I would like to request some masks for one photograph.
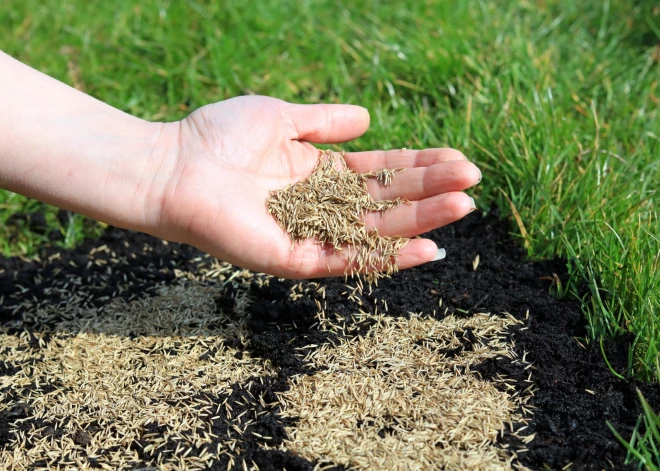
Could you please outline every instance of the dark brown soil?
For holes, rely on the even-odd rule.
[[[507,226],[493,210],[486,218],[474,213],[462,221],[427,235],[447,250],[447,259],[396,274],[392,279],[380,281],[370,294],[363,294],[364,311],[374,310],[375,299],[387,301],[390,315],[405,315],[413,311],[441,317],[447,312],[468,317],[472,312],[508,313],[527,322],[513,332],[517,353],[533,364],[532,379],[537,389],[532,404],[536,407],[528,432],[537,435],[520,456],[523,464],[533,469],[560,469],[572,462],[574,470],[624,469],[625,451],[605,424],[607,420],[625,437],[629,437],[641,412],[635,389],[639,388],[653,407],[660,409],[660,392],[657,386],[617,379],[608,369],[597,343],[587,343],[584,321],[578,302],[554,298],[548,278],[555,274],[565,281],[567,274],[564,260],[526,262],[520,250],[507,234]],[[0,307],[0,325],[22,315],[14,309],[18,293],[44,298],[47,287],[62,283],[68,273],[84,274],[90,305],[102,304],[109,296],[133,297],[154,291],[157,284],[174,280],[173,267],[194,271],[199,251],[179,244],[164,245],[145,235],[111,229],[98,241],[91,241],[51,262],[46,261],[54,249],[42,254],[42,263],[0,258]],[[252,297],[249,348],[252,354],[272,361],[280,370],[278,376],[255,379],[247,384],[236,384],[228,397],[213,398],[219,403],[230,401],[237,416],[246,409],[263,412],[243,438],[244,457],[255,462],[263,470],[313,470],[314,464],[289,452],[265,450],[262,445],[278,446],[284,440],[289,423],[279,416],[277,407],[263,411],[257,397],[273,398],[275,392],[287,390],[287,377],[296,374],[314,374],[293,352],[296,347],[335,341],[337,335],[315,330],[309,312],[315,310],[314,295],[291,302],[288,293],[294,281],[272,279],[269,286],[252,285]],[[334,315],[346,315],[346,335],[359,335],[370,327],[352,320],[355,304],[346,300],[344,279],[327,279],[326,300]],[[501,358],[481,364],[478,369],[486,379],[502,373],[516,380],[521,390],[530,371]],[[0,449],[7,446],[13,424],[29,424],[29,404],[17,404],[0,415]],[[604,343],[608,359],[618,373],[626,373],[629,338]],[[100,265],[87,265],[85,255],[93,248],[106,243],[118,261],[110,272]],[[0,374],[10,376],[23,366],[0,361]],[[212,424],[213,432],[222,440],[228,426],[219,419]],[[231,309],[235,301],[230,297],[218,299],[219,308]],[[506,434],[501,440],[522,449],[523,445]],[[211,469],[228,469],[226,456]],[[88,441],[85,431],[76,436],[81,443]],[[480,260],[476,271],[472,267],[476,255]],[[439,297],[444,301],[442,309],[437,308]],[[36,274],[43,280],[35,284]],[[273,437],[267,442],[259,436]],[[468,334],[464,347],[469,348]]]

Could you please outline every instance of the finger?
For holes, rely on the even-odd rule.
[[[387,186],[381,185],[376,179],[370,179],[367,184],[371,196],[376,200],[394,199],[398,197],[414,201],[432,197],[442,193],[462,191],[474,186],[481,181],[481,172],[473,163],[463,160],[456,160],[437,164],[426,167],[409,168],[403,172],[395,174],[391,184]]]
[[[348,166],[357,172],[364,173],[385,168],[408,168],[425,167],[447,161],[458,160],[468,160],[465,156],[457,150],[449,148],[431,148],[422,150],[405,150],[401,149],[386,151],[377,151],[355,152],[348,153],[344,156]]]
[[[452,192],[439,195],[419,201],[415,201],[408,205],[402,205],[383,213],[375,212],[370,213],[365,216],[365,224],[368,229],[376,228],[382,236],[392,236],[413,237],[454,222],[463,217],[475,209],[473,199],[464,193]]]
[[[315,244],[313,247],[309,245],[297,247],[291,254],[290,261],[296,260],[295,265],[295,270],[286,276],[293,278],[311,278],[337,276],[341,276],[352,273],[347,268],[349,264],[349,248],[337,253],[332,249]],[[426,239],[412,239],[401,249],[397,258],[397,267],[401,270],[432,261],[438,254],[438,248],[433,241]],[[372,267],[369,271],[374,271]]]
[[[284,115],[292,130],[292,139],[301,140],[316,143],[334,143],[345,142],[356,138],[365,133],[369,126],[370,119],[368,110],[362,107],[353,105],[331,104],[305,105],[291,104],[284,110]]]

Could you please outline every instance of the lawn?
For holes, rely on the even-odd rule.
[[[532,258],[567,257],[572,278],[555,286],[558,295],[582,297],[591,340],[632,333],[628,369],[613,374],[634,375],[649,381],[658,380],[660,337],[660,225],[657,208],[660,165],[660,6],[652,0],[447,1],[389,2],[269,1],[237,2],[144,0],[114,2],[7,0],[0,8],[1,50],[116,107],[149,120],[177,120],[203,104],[243,94],[264,94],[299,103],[338,102],[361,104],[371,110],[372,126],[365,136],[341,147],[352,150],[447,146],[458,148],[482,168],[483,181],[472,193],[482,211],[497,205],[511,220],[511,228]],[[0,245],[5,254],[33,255],[56,234],[58,243],[71,247],[103,229],[97,224],[6,192],[0,192]],[[31,224],[24,214],[37,212]]]

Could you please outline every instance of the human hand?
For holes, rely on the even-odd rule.
[[[170,123],[163,132],[172,134],[161,142],[177,142],[176,155],[167,160],[173,162],[168,178],[156,203],[159,209],[158,226],[149,232],[161,237],[191,244],[223,260],[252,270],[289,278],[303,278],[344,275],[348,258],[310,240],[291,247],[291,240],[267,211],[265,203],[271,191],[306,178],[317,164],[320,151],[309,143],[331,143],[344,142],[362,135],[368,128],[370,118],[366,109],[349,105],[298,105],[267,97],[251,96],[236,98],[203,107],[179,123]],[[377,228],[381,235],[412,237],[458,220],[474,209],[473,199],[460,192],[480,182],[481,172],[459,152],[451,149],[427,149],[422,151],[402,150],[347,153],[345,157],[348,166],[358,172],[366,172],[383,168],[406,168],[387,188],[374,181],[369,181],[369,191],[375,199],[408,198],[412,203],[381,214],[371,213],[364,218],[367,228]],[[403,269],[430,261],[438,254],[435,242],[423,239],[413,239],[401,250],[397,265]]]
[[[370,117],[364,108],[346,105],[296,105],[265,97],[240,97],[201,108],[179,123],[152,123],[133,117],[39,72],[0,52],[0,164],[0,187],[121,227],[150,233],[161,238],[185,242],[236,265],[284,277],[296,278],[343,275],[348,260],[311,240],[291,247],[291,240],[268,213],[265,204],[270,192],[310,176],[320,154],[309,142],[324,143],[344,142],[362,135],[368,127]],[[481,172],[458,152],[450,149],[429,149],[421,151],[378,151],[346,154],[346,163],[359,173],[386,168],[406,168],[389,187],[381,187],[373,180],[367,185],[375,199],[408,198],[412,203],[381,214],[366,214],[366,228],[377,228],[380,234],[411,237],[462,218],[474,207],[470,197],[460,192],[477,183]],[[399,268],[406,268],[432,260],[438,252],[434,242],[415,238],[400,251]]]

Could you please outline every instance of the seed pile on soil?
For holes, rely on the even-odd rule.
[[[383,186],[390,185],[398,169],[384,169],[376,172],[358,173],[348,168],[342,153],[334,154],[329,151],[321,151],[317,166],[307,179],[273,192],[267,202],[268,211],[289,235],[293,244],[314,238],[318,243],[326,244],[339,253],[348,248],[348,261],[347,274],[363,274],[367,270],[373,270],[364,277],[370,284],[377,283],[378,278],[391,275],[397,271],[396,259],[399,251],[409,240],[405,238],[381,236],[376,229],[367,230],[363,222],[364,214],[370,211],[384,212],[409,202],[403,199],[375,201],[367,191],[367,180],[374,178]]]
[[[514,356],[506,331],[509,327],[521,323],[511,316],[495,316],[479,314],[469,318],[446,317],[441,320],[411,313],[407,318],[363,314],[361,321],[373,323],[365,335],[341,340],[338,345],[325,344],[312,351],[303,359],[318,370],[315,374],[293,378],[290,390],[282,395],[282,415],[298,421],[290,430],[286,446],[302,456],[320,463],[345,463],[358,470],[381,469],[385,470],[440,469],[451,471],[508,471],[525,468],[518,463],[516,450],[502,448],[497,442],[498,435],[508,426],[518,430],[524,428],[533,389],[531,382],[523,392],[499,387],[506,379],[483,380],[470,369],[488,359],[503,357],[524,367],[529,365]],[[466,336],[472,338],[472,348],[458,350]],[[535,437],[514,433],[522,443]]]
[[[448,259],[401,272],[363,293],[340,278],[309,281],[284,280],[238,269],[187,246],[160,241],[141,234],[115,229],[73,251],[45,250],[36,261],[0,258],[0,468],[9,470],[90,469],[308,470],[321,469],[512,469],[633,470],[624,463],[626,453],[605,424],[608,420],[625,437],[630,436],[641,410],[635,391],[638,387],[655,409],[660,408],[659,388],[612,375],[597,343],[587,343],[580,304],[550,295],[552,275],[566,280],[564,261],[528,262],[507,234],[507,228],[494,211],[486,217],[477,214],[425,236],[448,248]],[[623,337],[603,344],[612,368],[625,375],[629,338]]]

